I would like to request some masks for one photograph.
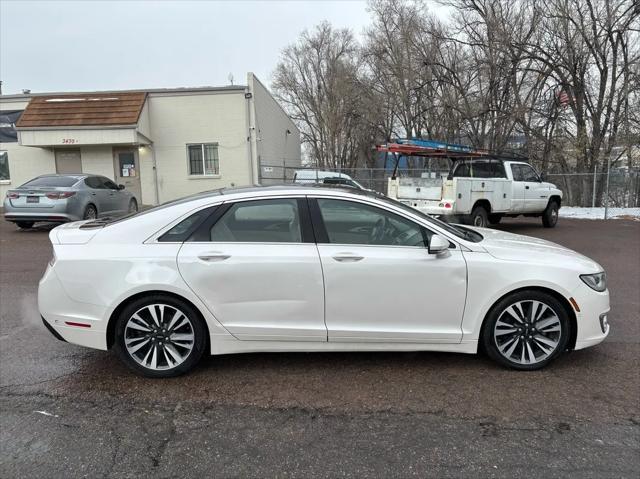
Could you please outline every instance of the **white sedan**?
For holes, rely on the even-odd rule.
[[[79,345],[105,350],[113,348],[122,360],[135,371],[154,378],[181,375],[195,366],[205,351],[213,355],[264,351],[437,351],[476,353],[480,348],[502,365],[523,370],[540,369],[565,351],[599,344],[608,334],[609,295],[602,267],[587,257],[547,241],[493,230],[448,225],[392,200],[371,193],[320,187],[282,187],[225,189],[192,196],[115,221],[99,220],[69,223],[50,231],[54,255],[40,283],[38,301],[44,324],[57,338]]]

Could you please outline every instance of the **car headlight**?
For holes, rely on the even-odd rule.
[[[581,280],[592,289],[598,292],[602,292],[606,290],[607,286],[606,281],[606,272],[600,272],[600,273],[580,275]]]

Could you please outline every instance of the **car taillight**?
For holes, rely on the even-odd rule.
[[[55,200],[58,199],[63,199],[68,198],[74,195],[75,195],[76,191],[70,191],[66,192],[62,192],[48,193],[46,195],[47,198]]]
[[[19,193],[13,192],[7,192],[6,197],[10,199],[16,199],[20,197]]]

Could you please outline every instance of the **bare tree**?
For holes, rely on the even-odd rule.
[[[272,86],[278,98],[301,128],[302,139],[316,167],[352,168],[356,165],[359,155],[359,132],[362,122],[363,111],[359,78],[358,45],[350,31],[345,29],[334,29],[326,21],[311,31],[303,32],[298,42],[286,48],[276,69]]]
[[[572,121],[564,129],[565,136],[573,140],[574,162],[577,171],[591,171],[611,155],[627,113],[631,77],[628,70],[640,59],[638,52],[637,36],[632,33],[637,26],[639,11],[633,0],[545,0],[532,3],[532,15],[537,21],[538,28],[535,36],[515,46],[528,58],[534,61],[538,70],[547,70],[557,84],[557,88],[568,97],[567,104],[572,114]],[[590,184],[587,177],[575,192],[577,202],[586,205],[589,197]],[[601,184],[598,194],[599,199],[603,193]]]

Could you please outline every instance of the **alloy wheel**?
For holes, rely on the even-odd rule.
[[[195,336],[193,325],[190,319],[178,308],[165,304],[152,304],[143,307],[134,313],[127,321],[124,332],[124,342],[127,352],[137,363],[150,370],[163,370],[175,368],[186,360],[194,348]]]
[[[88,206],[86,210],[84,215],[84,219],[87,220],[92,220],[97,218],[97,212],[95,208],[91,206]]]
[[[517,364],[528,365],[539,363],[550,357],[557,349],[563,333],[560,319],[555,311],[548,305],[540,301],[532,300],[524,300],[513,303],[502,312],[495,324],[493,334],[495,344],[500,354],[509,361]]]

